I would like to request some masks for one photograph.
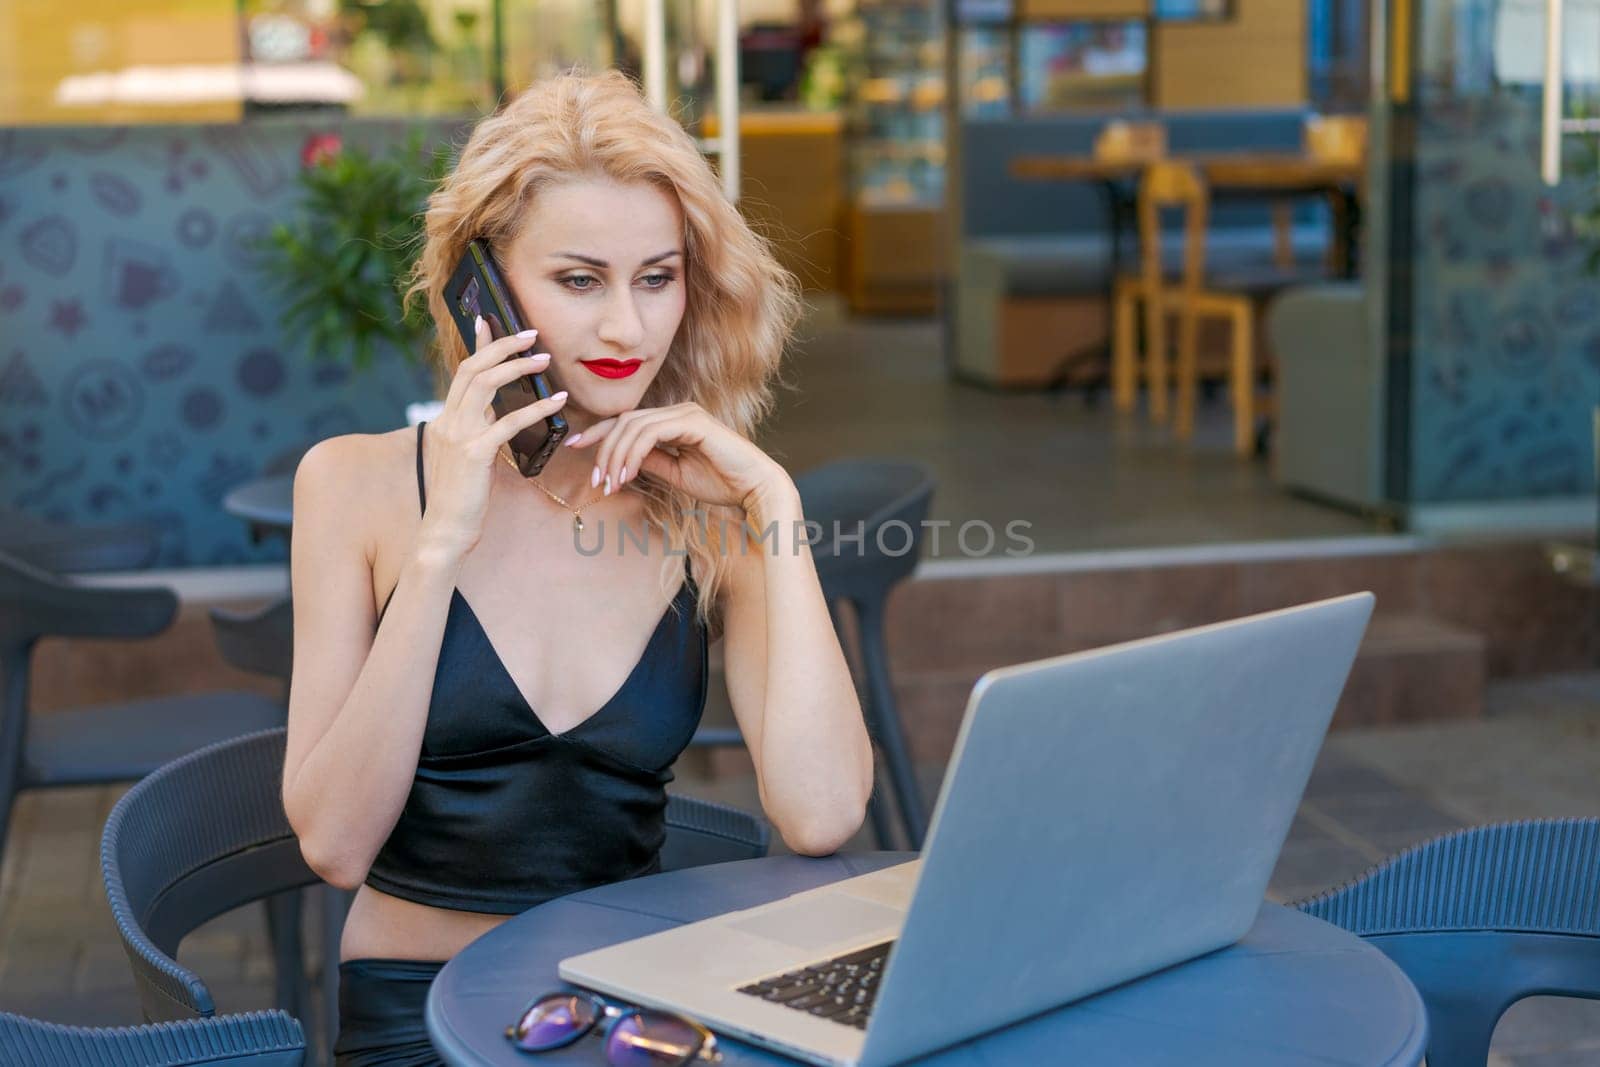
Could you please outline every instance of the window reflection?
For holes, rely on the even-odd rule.
[[[341,107],[358,114],[447,114],[481,109],[492,100],[489,65],[491,2],[481,0],[244,0],[242,14],[247,63],[265,71],[279,70],[303,76],[320,75],[304,92],[283,99],[249,91],[246,110],[316,106]],[[326,75],[329,69],[344,73],[343,81]],[[322,95],[311,91],[313,85],[329,90]]]
[[[1019,101],[1026,112],[1073,110],[1119,110],[1139,108],[1144,101],[1147,64],[1146,23],[1141,20],[1105,22],[1078,22],[1054,24],[1029,24],[1019,32]]]

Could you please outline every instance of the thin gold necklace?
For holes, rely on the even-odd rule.
[[[525,479],[558,504],[573,514],[575,531],[581,531],[585,528],[581,517],[581,511],[604,497],[604,492],[575,508],[561,497],[542,485],[535,479]],[[520,475],[521,471],[511,456],[504,452],[500,452],[501,457]]]

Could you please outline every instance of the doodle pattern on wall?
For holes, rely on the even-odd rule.
[[[1591,414],[1600,398],[1600,278],[1584,269],[1589,250],[1571,223],[1593,181],[1570,180],[1552,191],[1539,178],[1539,99],[1536,94],[1503,88],[1467,97],[1438,86],[1421,104],[1417,143],[1412,490],[1417,502],[1488,500],[1587,494],[1595,492]]]
[[[225,491],[335,433],[387,431],[403,425],[405,404],[433,393],[432,374],[395,356],[358,375],[306,357],[279,328],[280,301],[262,281],[251,242],[292,208],[301,145],[326,127],[296,122],[233,126],[0,130],[0,504],[63,522],[151,520],[163,530],[160,566],[212,565],[282,559],[286,551],[280,538],[252,546],[243,523],[219,511]],[[375,149],[404,139],[400,124],[340,122],[343,139]]]

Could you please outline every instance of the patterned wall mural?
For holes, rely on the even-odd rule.
[[[1526,90],[1499,89],[1468,97],[1435,89],[1421,105],[1417,152],[1412,497],[1418,503],[1588,494],[1595,491],[1592,413],[1600,398],[1600,277],[1585,269],[1589,248],[1570,221],[1600,187],[1591,167],[1587,178],[1575,174],[1553,191],[1539,180],[1539,97]],[[1569,151],[1578,156],[1584,146],[1568,141]]]
[[[163,530],[161,566],[214,565],[284,558],[281,540],[252,546],[242,523],[219,511],[226,490],[328,436],[402,427],[406,403],[432,395],[430,374],[388,352],[364,373],[311,359],[277,326],[281,303],[262,284],[252,242],[293,206],[302,146],[328,125],[265,122],[225,126],[0,130],[0,504],[59,521],[154,520]],[[338,124],[346,142],[376,147],[404,135],[396,124]]]

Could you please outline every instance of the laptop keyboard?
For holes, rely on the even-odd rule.
[[[738,991],[800,1011],[865,1030],[874,1001],[883,965],[894,942],[889,941],[741,987]]]

